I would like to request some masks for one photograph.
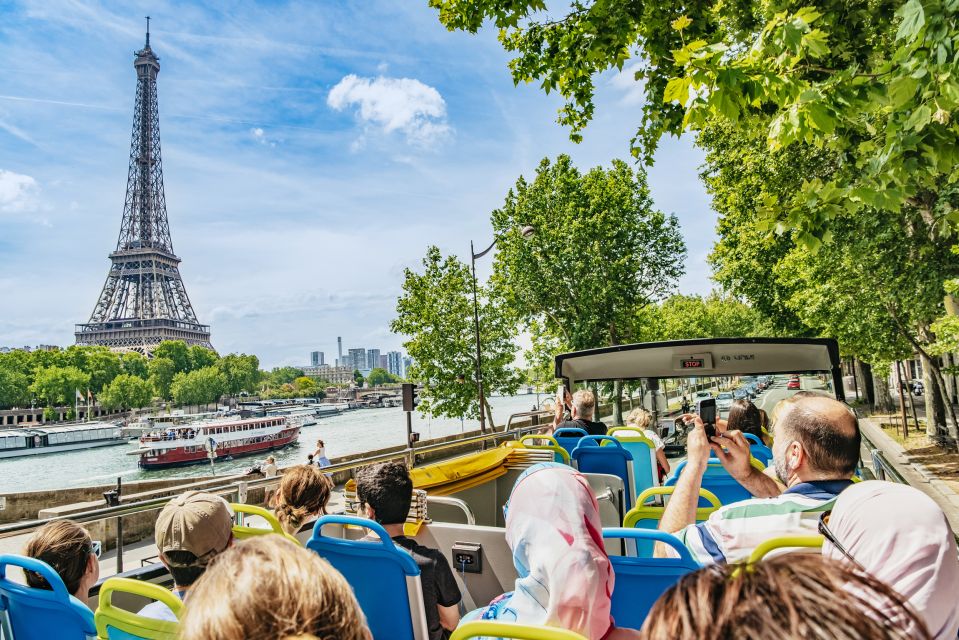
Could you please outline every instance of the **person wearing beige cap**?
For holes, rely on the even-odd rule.
[[[155,525],[155,539],[160,560],[169,571],[174,581],[173,593],[182,600],[185,600],[192,585],[204,572],[212,559],[230,547],[233,541],[232,527],[233,521],[229,506],[222,497],[192,490],[174,498],[161,510]],[[140,610],[139,615],[156,619],[176,621],[176,615],[162,602],[153,602]]]

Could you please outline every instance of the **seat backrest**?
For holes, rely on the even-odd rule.
[[[570,455],[573,449],[578,445],[581,438],[589,435],[584,429],[567,427],[556,429],[553,433],[553,437],[559,446],[563,448]]]
[[[475,621],[460,624],[452,634],[449,640],[468,640],[474,638],[497,638],[519,640],[587,640],[584,636],[568,630],[552,627],[545,627],[490,621]]]
[[[808,536],[787,536],[769,539],[762,542],[755,548],[748,559],[748,563],[753,563],[761,561],[766,555],[775,550],[786,549],[796,549],[801,548],[816,549],[821,548],[824,542],[824,537],[821,535],[810,535]]]
[[[603,538],[623,538],[640,542],[662,542],[670,546],[679,554],[679,558],[663,558],[620,556],[609,556],[616,576],[612,598],[612,614],[617,626],[637,629],[641,628],[652,606],[660,596],[683,576],[698,569],[699,565],[678,538],[666,532],[640,529],[613,528],[603,530]]]
[[[235,514],[254,515],[266,521],[270,528],[251,527],[244,524],[235,524],[232,528],[234,537],[241,540],[256,536],[277,534],[284,537],[302,547],[300,542],[296,537],[286,533],[283,529],[281,524],[273,513],[262,507],[240,503],[231,503],[230,508]]]
[[[305,545],[325,559],[344,576],[351,586],[365,615],[374,640],[426,640],[428,636],[420,579],[420,570],[410,553],[394,544],[388,533],[378,523],[364,518],[338,515],[327,515],[319,518],[314,527],[313,536]],[[350,540],[321,535],[325,524],[341,524],[369,529],[379,537],[379,541]]]
[[[523,436],[519,439],[519,443],[524,447],[529,449],[546,450],[552,451],[554,455],[554,462],[570,465],[570,454],[562,447],[561,447],[555,438],[551,436],[543,434],[528,434]],[[537,445],[532,443],[538,440],[549,443],[545,445]]]
[[[79,600],[69,594],[61,578],[47,563],[21,555],[0,555],[0,612],[4,617],[4,628],[8,628],[15,640],[47,640],[54,638],[61,640],[82,640],[96,633],[93,612]],[[6,577],[7,566],[15,566],[38,573],[51,585],[52,590],[36,589],[14,582]]]
[[[114,606],[112,602],[112,593],[126,593],[162,602],[179,618],[183,607],[181,600],[170,591],[150,582],[115,577],[107,580],[102,584],[99,594],[99,603],[95,616],[97,636],[100,640],[177,640],[179,623],[142,616]]]
[[[724,505],[749,499],[753,497],[749,491],[734,479],[716,458],[710,458],[704,473],[701,486],[715,495],[720,501]],[[675,472],[664,482],[664,486],[674,486],[686,465],[685,459],[676,468]],[[754,458],[750,458],[754,468],[762,470],[766,466]],[[709,507],[708,503],[701,498],[699,503],[699,507]]]
[[[594,473],[616,475],[623,480],[625,491],[624,509],[628,511],[631,507],[636,494],[633,479],[632,454],[624,448],[618,440],[610,436],[583,436],[571,455],[577,469],[583,473]],[[605,446],[593,446],[601,442],[608,444]]]
[[[673,493],[675,487],[656,487],[645,490],[639,496],[635,507],[625,514],[622,527],[652,530],[657,530],[666,507],[650,503],[659,495],[665,498]],[[701,503],[704,499],[710,506],[697,508],[696,517],[696,522],[703,522],[714,512],[720,508],[721,504],[717,497],[708,490],[700,489],[699,494]],[[641,557],[653,557],[654,540],[633,540],[628,543],[629,554]]]
[[[743,435],[750,444],[750,449],[752,457],[755,458],[767,466],[772,463],[773,458],[773,454],[770,448],[764,444],[760,438],[750,433],[744,433]]]
[[[615,437],[633,457],[633,475],[635,492],[639,493],[650,487],[659,486],[659,476],[656,458],[656,448],[654,443],[639,429],[632,427],[614,427],[609,430],[609,435]]]

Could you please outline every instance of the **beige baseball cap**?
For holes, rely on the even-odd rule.
[[[164,554],[169,551],[187,551],[196,556],[198,565],[203,566],[214,556],[227,548],[232,538],[232,515],[227,502],[222,498],[213,494],[194,491],[188,491],[174,498],[161,510],[155,525],[155,538],[158,552]],[[171,559],[164,557],[168,564]]]

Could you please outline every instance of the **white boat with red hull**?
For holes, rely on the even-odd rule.
[[[137,450],[129,453],[139,456],[139,466],[144,469],[158,469],[204,463],[210,461],[209,450],[213,448],[214,460],[257,454],[283,448],[297,441],[301,424],[281,416],[270,416],[257,418],[201,422],[142,436]]]

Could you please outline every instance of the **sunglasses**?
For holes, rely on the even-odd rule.
[[[101,541],[97,540],[93,540],[91,543],[90,553],[94,555],[98,560],[101,556],[102,550],[102,545]]]
[[[349,510],[353,512],[358,513],[360,509],[365,503],[364,501],[360,500],[353,501],[346,501],[346,505]]]
[[[818,526],[819,533],[827,540],[848,560],[861,570],[867,571],[861,563],[853,557],[851,553],[840,543],[835,535],[828,527],[828,521],[832,511],[825,511],[820,516]]]

